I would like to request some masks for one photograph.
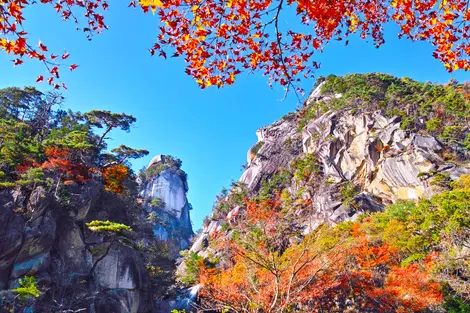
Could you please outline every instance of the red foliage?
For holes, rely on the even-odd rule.
[[[343,41],[347,46],[349,35],[359,34],[362,39],[371,39],[378,48],[385,42],[383,30],[385,23],[394,22],[400,27],[399,36],[418,41],[428,41],[434,48],[433,56],[442,62],[447,70],[470,69],[470,28],[467,24],[470,20],[467,0],[389,0],[328,1],[322,0],[224,0],[166,0],[133,0],[128,7],[137,7],[137,2],[145,13],[150,11],[156,14],[161,22],[156,42],[149,50],[152,55],[156,54],[165,58],[169,55],[183,57],[187,63],[186,73],[194,78],[201,87],[230,85],[234,83],[236,76],[243,72],[259,71],[270,78],[270,82],[276,82],[284,86],[291,86],[301,78],[311,76],[319,65],[313,58],[332,40]],[[0,48],[13,56],[14,65],[21,65],[25,57],[36,59],[44,63],[48,72],[46,80],[55,88],[60,88],[58,55],[50,52],[44,43],[33,44],[23,28],[24,10],[33,3],[26,0],[5,0],[0,8]],[[79,23],[82,14],[86,20],[81,28],[90,40],[93,33],[99,33],[107,28],[103,15],[109,4],[102,0],[39,0],[41,4],[48,5],[64,19]],[[286,26],[282,21],[284,13],[291,14],[295,12],[299,21]],[[60,60],[66,60],[70,54],[64,52]],[[74,70],[78,65],[70,64],[69,69]],[[36,81],[43,81],[44,77],[40,75]],[[298,30],[311,28],[306,32]]]
[[[281,204],[279,194],[276,194],[274,200],[265,200],[261,201],[245,199],[246,206],[247,210],[247,220],[253,223],[260,222],[266,223],[267,222],[274,223],[279,215],[278,209],[279,210]]]
[[[14,64],[18,65],[22,64],[25,57],[36,59],[44,63],[46,67],[49,77],[47,78],[48,84],[55,88],[59,88],[59,84],[55,83],[55,79],[59,79],[59,67],[62,65],[56,62],[58,54],[49,53],[48,47],[40,41],[36,44],[32,43],[28,38],[28,32],[23,29],[24,14],[24,10],[33,3],[27,0],[4,0],[0,6],[0,49],[15,57]],[[81,29],[87,33],[87,38],[91,38],[91,33],[98,33],[107,28],[104,23],[104,19],[100,11],[104,11],[108,7],[107,3],[100,0],[85,1],[79,0],[69,0],[65,1],[49,0],[40,0],[39,2],[45,5],[49,5],[65,20],[71,20],[78,24],[80,21],[76,10],[83,10],[87,25]],[[39,75],[36,81],[41,83],[44,79],[44,75]],[[69,54],[65,52],[62,56],[62,60],[68,59]],[[78,65],[71,65],[69,70],[74,70]]]
[[[32,166],[31,164],[24,164],[16,166],[16,170],[18,174],[22,174],[28,171]]]
[[[433,56],[441,61],[447,70],[470,69],[469,57],[470,53],[470,26],[460,27],[470,20],[470,14],[466,0],[433,1],[422,0],[410,1],[406,0],[374,1],[364,0],[352,1],[298,0],[257,0],[253,1],[239,0],[220,1],[216,0],[171,0],[167,1],[153,0],[142,0],[143,12],[156,11],[162,24],[157,41],[150,50],[152,56],[157,50],[161,56],[166,56],[168,47],[174,52],[174,56],[183,56],[187,64],[186,73],[192,76],[202,88],[213,85],[220,86],[233,83],[236,76],[242,72],[258,71],[284,86],[290,86],[300,78],[311,76],[319,65],[313,59],[315,53],[320,53],[331,40],[344,41],[347,46],[350,34],[358,33],[362,39],[371,38],[377,48],[384,43],[383,26],[389,22],[395,22],[400,28],[399,37],[430,42],[435,48]],[[290,14],[289,9],[297,14],[299,23],[284,27],[282,20],[283,13]],[[310,31],[306,33],[295,30],[310,27]]]
[[[222,244],[233,252],[232,264],[222,270],[207,268],[200,262],[200,275],[202,303],[207,308],[220,309],[227,305],[236,311],[253,312],[284,312],[288,310],[294,312],[342,312],[346,311],[363,312],[393,312],[412,313],[424,310],[441,302],[442,297],[438,283],[432,280],[431,273],[435,256],[430,254],[426,259],[424,267],[417,264],[400,265],[399,251],[388,244],[370,242],[365,234],[361,231],[359,222],[351,226],[351,237],[345,239],[337,238],[338,242],[326,249],[314,237],[306,238],[304,242],[292,245],[283,252],[272,248],[269,225],[274,224],[273,215],[267,213],[268,202],[264,205],[247,199],[247,213],[252,225],[258,217],[254,230],[258,234],[255,238],[248,236]],[[264,229],[263,236],[259,237],[259,231],[255,230]]]
[[[48,158],[40,167],[43,169],[56,171],[60,174],[62,181],[73,181],[83,183],[87,182],[91,179],[90,174],[89,168],[83,163],[73,162],[69,149],[60,148],[56,147],[51,147],[46,149],[45,154]]]

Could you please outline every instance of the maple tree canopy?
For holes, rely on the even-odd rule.
[[[161,23],[157,40],[149,50],[151,54],[181,56],[187,62],[186,73],[194,78],[201,87],[231,85],[239,73],[257,71],[269,77],[269,83],[279,83],[288,89],[303,77],[310,77],[319,65],[314,60],[315,52],[320,52],[330,40],[342,40],[347,44],[349,35],[357,33],[362,38],[372,38],[377,48],[384,43],[383,25],[389,22],[396,22],[400,28],[399,37],[429,41],[435,48],[433,56],[441,61],[447,70],[470,69],[470,9],[468,0],[347,0],[141,0],[131,2],[128,7],[139,7],[145,12],[151,12],[157,16]],[[37,77],[37,83],[45,80],[56,89],[67,87],[59,80],[59,69],[67,65],[71,71],[77,68],[76,64],[65,64],[70,53],[54,54],[42,43],[32,43],[26,30],[22,27],[24,9],[37,2],[25,0],[0,0],[0,48],[12,56],[15,65],[21,65],[26,56],[44,62],[49,75]],[[109,4],[102,0],[39,0],[40,4],[49,5],[65,20],[71,20],[81,25],[88,38],[106,29],[104,14]],[[300,23],[287,30],[279,21],[283,14],[292,14],[294,9]]]

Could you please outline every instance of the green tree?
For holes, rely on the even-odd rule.
[[[33,139],[31,135],[31,129],[29,125],[23,122],[12,120],[0,119],[0,168],[10,167],[12,168],[20,164],[28,158],[34,159],[34,154],[38,153],[38,142]]]
[[[137,159],[145,156],[149,154],[149,150],[140,149],[136,149],[129,147],[125,145],[120,145],[120,146],[111,150],[115,155],[117,163],[121,164],[125,162],[126,160],[131,159]]]
[[[94,110],[84,114],[84,117],[90,125],[101,129],[102,128],[105,130],[99,139],[97,147],[100,147],[107,135],[111,130],[115,128],[119,128],[127,132],[129,131],[131,126],[136,120],[133,116],[122,113],[113,113],[109,111],[103,110]]]

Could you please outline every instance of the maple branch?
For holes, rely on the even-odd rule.
[[[9,27],[11,32],[12,29],[15,29],[13,32],[17,37],[17,39],[26,38],[22,36],[11,23],[8,19],[8,18],[5,14],[5,10],[2,5],[2,10],[1,14],[2,18]],[[53,75],[50,66],[60,66],[60,64],[49,61],[46,59],[44,60],[40,60],[44,65],[49,73]],[[31,54],[37,53],[35,49],[25,40],[24,43],[27,49],[26,51]],[[56,78],[62,83],[61,79],[59,78],[58,74],[55,74]],[[21,23],[21,30],[25,31]],[[6,31],[3,31],[4,34],[7,34]],[[24,55],[20,55],[21,58]]]
[[[294,264],[293,267],[293,271],[291,276],[289,280],[289,283],[287,289],[287,294],[285,302],[285,305],[282,307],[285,308],[285,307],[289,301],[290,297],[291,287],[294,279],[296,275],[300,270],[303,267],[300,267],[297,271],[296,269],[297,265],[305,254],[307,250],[303,250],[301,254]]]
[[[277,8],[276,14],[274,18],[276,39],[280,55],[280,59],[281,61],[284,74],[288,80],[286,89],[285,94],[282,100],[280,101],[284,101],[287,97],[287,95],[291,86],[294,90],[294,93],[300,103],[301,100],[297,92],[296,86],[294,86],[292,77],[290,75],[287,69],[287,65],[285,64],[282,45],[281,38],[281,34],[279,30],[279,16],[282,9],[283,1],[285,0],[280,0],[279,4]]]

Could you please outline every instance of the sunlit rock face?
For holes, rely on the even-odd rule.
[[[188,189],[186,180],[178,173],[178,169],[172,168],[166,168],[144,182],[141,182],[141,187],[140,196],[143,200],[143,204],[148,214],[152,213],[156,216],[156,220],[152,228],[154,234],[157,239],[167,244],[173,257],[177,257],[180,250],[189,248],[189,243],[193,234],[191,221],[189,212],[192,208],[188,201],[186,194]],[[147,168],[148,171],[153,167],[165,165],[169,158],[163,155],[156,155],[150,162]],[[157,206],[152,200],[158,199]]]
[[[141,195],[146,199],[153,199],[158,198],[163,201],[164,206],[159,209],[178,219],[180,219],[184,213],[187,203],[186,192],[185,187],[180,177],[177,175],[168,171],[164,171],[159,175],[154,178],[147,183]]]
[[[292,164],[294,159],[302,159],[309,155],[317,161],[321,169],[319,174],[307,183],[296,181],[294,177],[285,189],[292,195],[296,195],[309,203],[309,208],[294,212],[296,221],[302,224],[304,234],[311,232],[321,224],[325,223],[333,225],[346,220],[355,220],[362,212],[374,212],[382,210],[384,206],[400,200],[416,201],[442,191],[438,185],[432,183],[433,175],[440,174],[455,181],[460,175],[470,173],[469,162],[448,162],[444,153],[452,148],[447,146],[437,138],[418,131],[413,133],[402,126],[402,119],[397,116],[386,116],[383,111],[349,108],[328,111],[309,120],[303,127],[299,126],[299,112],[286,115],[281,119],[256,131],[258,142],[248,151],[246,168],[238,182],[246,187],[249,196],[256,197],[274,174],[284,170],[293,172]],[[211,236],[230,236],[221,225],[236,225],[243,222],[245,208],[236,204],[221,211],[215,206],[211,216],[199,236],[195,239],[190,251],[204,257],[222,256],[209,245]],[[342,94],[321,95],[322,84],[308,96],[305,106],[309,106],[320,100],[327,106],[334,99],[342,98]],[[357,192],[352,200],[356,206],[345,205],[340,191],[346,183],[353,185]],[[185,271],[180,266],[179,271]]]
[[[250,149],[247,155],[247,161],[248,167],[241,177],[240,182],[244,183],[250,191],[256,191],[261,187],[262,179],[271,175],[280,168],[287,167],[290,161],[297,155],[301,153],[301,147],[300,134],[297,133],[297,127],[295,121],[295,115],[289,115],[284,118],[268,126],[261,128],[256,132],[258,139],[257,143],[259,150],[255,153]]]

